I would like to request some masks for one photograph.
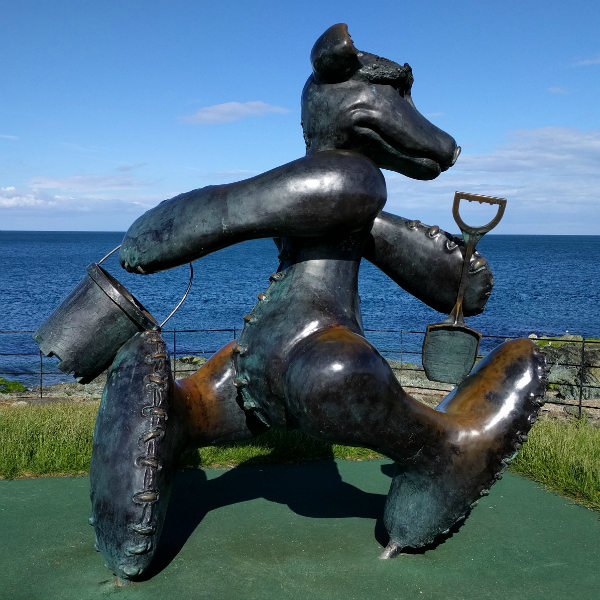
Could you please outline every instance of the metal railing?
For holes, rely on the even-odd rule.
[[[547,403],[571,408],[572,413],[579,418],[587,411],[600,412],[600,340],[551,338],[543,337],[535,340],[545,350],[550,377]],[[32,330],[0,330],[0,377],[26,378],[29,383],[37,381],[32,390],[36,396],[23,393],[22,398],[44,398],[44,390],[49,391],[52,379],[68,380],[68,376],[55,368],[43,364],[50,360],[41,353],[31,338]],[[421,331],[386,329],[365,329],[365,334],[385,357],[397,357],[397,362],[393,365],[401,384],[414,390],[441,392],[452,387],[445,385],[437,385],[426,378],[421,363],[421,348],[425,332]],[[236,339],[241,330],[240,326],[230,328],[210,329],[162,330],[163,334],[170,348],[174,375],[193,372],[198,368],[190,364],[190,369],[178,367],[176,359],[186,356],[198,356],[209,357],[228,341]],[[33,347],[31,352],[6,352],[5,336],[12,336],[16,334],[29,334],[27,343]],[[518,338],[511,336],[483,335],[480,349],[486,353],[504,341]],[[193,335],[217,335],[218,343],[201,345],[196,343],[181,343],[182,337]],[[27,368],[4,369],[7,360],[14,363],[15,359],[27,362]],[[574,350],[566,352],[556,360],[551,359],[560,353],[555,350],[566,345]],[[561,371],[571,377],[572,381],[561,383]]]

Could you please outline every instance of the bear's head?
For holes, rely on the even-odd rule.
[[[454,139],[431,123],[416,109],[411,97],[413,77],[411,68],[356,49],[344,23],[330,27],[317,41],[311,52],[312,74],[305,85],[302,95],[302,123],[308,154],[325,150],[341,149],[359,152],[372,160],[381,168],[392,170],[415,179],[429,180],[434,178],[454,164],[460,152]]]

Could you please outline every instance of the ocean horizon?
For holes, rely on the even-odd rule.
[[[495,280],[494,289],[483,314],[468,319],[466,324],[489,336],[563,335],[566,331],[586,337],[600,337],[600,236],[489,234],[481,240],[477,249],[489,260]],[[54,231],[0,231],[0,295],[2,311],[0,330],[35,330],[54,310],[85,275],[86,265],[98,261],[121,242],[125,232]],[[165,327],[170,330],[224,329],[243,328],[243,319],[269,284],[269,276],[278,267],[277,250],[271,239],[260,239],[232,246],[195,261],[193,286],[185,303]],[[361,265],[358,284],[365,329],[424,331],[428,324],[442,321],[446,316],[431,309],[401,289],[385,275],[365,260]],[[189,281],[189,268],[185,266],[148,276],[126,273],[114,254],[103,265],[161,322],[181,299]],[[422,338],[375,332],[367,332],[368,339],[392,358],[398,358],[401,349],[407,362],[417,362]],[[215,351],[233,338],[231,331],[209,334],[177,334],[177,354]],[[28,334],[0,334],[0,353],[36,353],[38,347]],[[0,371],[22,370],[27,360],[1,356]]]

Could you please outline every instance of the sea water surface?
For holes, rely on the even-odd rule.
[[[467,319],[467,324],[485,334],[498,336],[561,335],[567,331],[589,337],[600,337],[600,236],[528,236],[488,235],[481,240],[477,249],[489,260],[495,279],[495,286],[484,314]],[[120,243],[124,234],[116,232],[43,232],[0,231],[0,330],[35,330],[53,311],[78,282],[86,275],[85,267],[101,258]],[[272,240],[257,240],[233,246],[194,262],[194,281],[189,297],[164,329],[176,330],[177,354],[211,352],[233,339],[233,331],[197,334],[180,332],[193,329],[242,329],[244,316],[254,307],[257,295],[268,287],[270,274],[278,268],[277,250]],[[409,295],[367,261],[362,262],[359,281],[364,327],[370,329],[424,331],[428,324],[442,321],[445,317]],[[187,266],[148,276],[129,274],[121,268],[115,254],[103,264],[160,322],[170,313],[185,291],[190,276]],[[367,337],[390,357],[418,363],[422,335],[367,332]],[[39,368],[39,357],[0,356],[1,372],[29,371],[31,376],[4,376],[35,384],[34,372]],[[37,346],[29,333],[1,333],[0,353],[37,353]],[[55,371],[56,359],[44,359],[44,370]],[[47,383],[70,378],[53,375],[46,378]],[[483,340],[482,350],[489,349],[495,342]],[[172,333],[166,335],[173,351]]]

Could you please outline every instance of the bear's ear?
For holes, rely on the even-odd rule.
[[[357,50],[354,46],[346,24],[336,24],[329,28],[318,38],[311,51],[311,62],[314,74],[319,81],[325,83],[338,83],[348,80],[360,67]]]

